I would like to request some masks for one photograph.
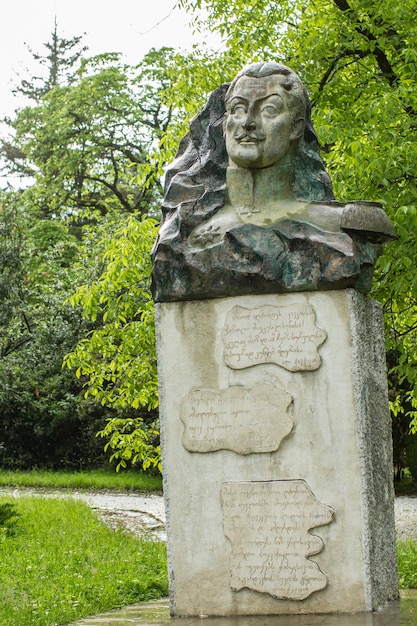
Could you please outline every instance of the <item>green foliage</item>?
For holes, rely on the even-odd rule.
[[[3,192],[0,210],[0,225],[3,235],[0,245],[0,297],[2,313],[0,317],[0,410],[2,417],[2,428],[0,434],[0,464],[7,467],[60,466],[80,467],[89,462],[103,462],[105,458],[95,437],[101,412],[96,406],[79,398],[80,389],[68,372],[62,370],[63,355],[74,346],[83,332],[83,325],[79,313],[63,303],[70,293],[76,273],[71,268],[81,246],[61,222],[30,220],[21,207],[19,194]]]
[[[143,164],[149,162],[149,155],[160,133],[170,120],[171,112],[158,101],[156,90],[146,90],[146,61],[142,72],[119,63],[117,55],[105,55],[84,62],[74,81],[70,85],[56,86],[48,92],[37,106],[23,108],[10,123],[12,133],[7,142],[21,158],[6,162],[6,166],[32,173],[37,183],[24,192],[28,201],[44,217],[62,217],[77,224],[105,215],[111,210],[149,212],[160,183],[153,177],[153,185],[146,184],[153,173],[155,164],[139,184],[134,184],[133,179]]]
[[[150,468],[157,468],[159,472],[162,472],[161,456],[159,441],[159,426],[156,420],[147,425],[141,417],[132,417],[130,418],[110,418],[103,429],[98,432],[99,436],[109,439],[104,448],[106,452],[109,448],[114,451],[110,457],[110,462],[117,460],[116,470],[118,471],[122,468],[126,468],[129,464],[135,465],[138,461],[145,471]]]
[[[21,109],[9,123],[11,136],[1,144],[5,171],[31,177],[16,195],[4,190],[3,232],[8,235],[0,252],[0,294],[3,318],[0,322],[0,345],[7,360],[0,361],[0,407],[5,423],[0,438],[0,464],[9,467],[79,467],[102,462],[101,441],[93,436],[99,429],[120,468],[128,461],[140,461],[143,467],[160,467],[159,444],[155,411],[157,401],[152,302],[149,293],[149,251],[156,233],[154,221],[139,218],[154,214],[161,197],[161,178],[165,156],[175,148],[166,138],[167,127],[181,125],[182,109],[176,109],[174,84],[181,56],[168,49],[152,50],[136,69],[123,65],[115,53],[86,60],[65,56],[79,40],[60,40],[55,29],[45,62],[50,71],[59,70],[54,83],[45,82],[42,97],[32,94],[37,105]],[[61,368],[63,355],[72,352],[81,339],[77,350],[79,380],[74,380],[69,371]],[[90,382],[85,399],[79,393],[86,381]],[[67,300],[76,291],[71,305]],[[126,222],[127,213],[135,217]]]
[[[97,281],[80,287],[70,299],[71,304],[82,307],[83,315],[100,324],[87,337],[79,342],[74,351],[65,357],[65,364],[70,368],[75,368],[77,377],[83,377],[86,388],[85,397],[92,396],[103,405],[118,409],[130,409],[126,416],[116,416],[108,419],[107,424],[98,434],[109,439],[105,449],[110,447],[113,451],[111,458],[119,461],[118,468],[126,466],[126,461],[133,463],[140,462],[145,470],[149,467],[161,468],[157,426],[152,418],[147,424],[137,411],[144,406],[149,412],[157,407],[158,399],[153,306],[149,288],[151,266],[150,251],[157,232],[157,222],[151,218],[141,219],[132,216],[115,233],[112,239],[105,243],[103,258],[106,267]]]
[[[130,491],[143,492],[162,491],[161,477],[134,470],[129,470],[119,473],[115,473],[114,469],[108,467],[99,469],[79,471],[57,471],[39,470],[25,471],[0,469],[0,485],[4,487],[11,487],[61,489],[74,489]]]
[[[417,434],[409,434],[406,438],[405,444],[406,460],[406,467],[408,468],[411,475],[413,484],[417,484]]]
[[[51,34],[51,39],[47,42],[43,44],[44,49],[44,55],[33,51],[27,46],[33,58],[41,67],[44,71],[42,76],[32,76],[29,80],[25,79],[21,81],[20,85],[16,87],[15,92],[25,96],[37,102],[38,102],[53,88],[58,85],[71,83],[76,72],[77,66],[81,60],[83,54],[88,48],[81,46],[82,36],[78,36],[68,39],[59,36],[57,22],[55,18],[54,28]]]
[[[118,54],[107,54],[83,60],[78,50],[79,38],[68,40],[58,37],[56,26],[44,57],[35,56],[47,70],[47,76],[33,85],[24,80],[19,89],[35,101],[35,105],[21,109],[9,123],[10,135],[1,145],[5,173],[24,175],[29,183],[19,192],[18,205],[25,215],[24,250],[20,276],[13,270],[22,293],[20,310],[4,326],[6,347],[11,336],[13,353],[0,367],[0,380],[4,380],[4,395],[0,394],[0,409],[5,411],[7,425],[0,439],[0,462],[10,467],[56,466],[57,455],[65,467],[84,456],[88,464],[93,458],[102,459],[91,442],[92,428],[97,428],[118,468],[137,462],[144,468],[160,468],[159,436],[156,418],[157,391],[152,300],[149,293],[149,253],[156,235],[156,223],[144,218],[156,215],[162,194],[161,179],[166,161],[172,159],[185,128],[184,121],[196,112],[208,91],[215,87],[222,65],[217,57],[202,48],[185,57],[169,49],[151,50],[136,68],[123,65]],[[69,371],[59,369],[64,352],[70,353],[65,364],[75,368],[79,380],[71,382]],[[21,343],[16,343],[16,327],[20,327]],[[79,397],[80,387],[85,386],[86,398]],[[200,72],[203,64],[212,71]],[[23,436],[25,425],[30,436]]]
[[[24,310],[24,303],[27,290],[25,265],[23,225],[24,221],[19,211],[17,194],[0,192],[0,300],[1,304],[0,311],[0,353],[3,357],[30,340],[31,327]]]
[[[165,548],[163,544],[131,536],[119,531],[111,530],[99,521],[87,505],[71,500],[32,498],[22,498],[12,501],[20,515],[18,531],[0,544],[0,623],[5,626],[28,624],[35,626],[52,626],[56,624],[66,624],[80,618],[124,605],[157,598],[167,593],[167,584]],[[3,498],[1,504],[11,502]]]
[[[391,397],[394,404],[404,398],[409,405],[406,411],[416,428],[417,386],[417,275],[415,271],[417,218],[417,94],[414,88],[417,74],[417,31],[413,25],[417,10],[416,0],[400,3],[395,0],[382,0],[377,3],[364,0],[294,0],[287,1],[265,0],[181,0],[180,4],[195,13],[198,28],[207,27],[223,36],[226,49],[224,60],[232,66],[271,58],[287,64],[299,74],[308,88],[313,104],[313,117],[329,172],[333,180],[336,197],[342,201],[357,198],[382,201],[399,237],[398,241],[385,247],[376,272],[373,295],[383,303],[386,323],[387,349],[398,357],[391,365]],[[405,395],[403,382],[409,387]]]
[[[397,547],[398,564],[399,586],[404,589],[417,588],[417,544],[415,540],[410,540],[406,542],[398,542]]]
[[[101,419],[111,414],[94,403],[80,398],[80,387],[62,366],[62,358],[87,331],[79,313],[64,302],[86,274],[90,275],[96,261],[94,253],[90,254],[90,267],[75,264],[83,247],[79,231],[68,226],[49,203],[47,195],[41,200],[41,209],[50,219],[39,219],[38,190],[30,179],[23,189],[14,192],[9,188],[0,192],[0,227],[2,234],[0,245],[0,409],[2,417],[2,428],[0,434],[0,464],[9,467],[78,467],[103,463],[106,458],[95,435]],[[31,84],[24,81],[18,90],[35,100],[36,106],[22,109],[11,124],[15,130],[14,144],[3,142],[4,168],[8,174],[17,171],[21,174],[41,173],[43,146],[49,142],[50,152],[43,164],[54,158],[51,131],[55,121],[39,123],[45,102],[54,88],[59,91],[75,77],[75,68],[80,59],[80,51],[69,54],[80,39],[66,40],[58,38],[55,27],[47,58],[34,55],[48,70],[50,77]],[[23,150],[30,137],[40,151],[34,160]],[[67,205],[62,207],[62,213],[68,215]],[[90,235],[88,244],[94,240]]]
[[[89,381],[86,395],[91,395],[104,404],[116,407],[133,407],[146,406],[151,409],[157,406],[156,365],[154,347],[153,307],[149,287],[151,265],[150,250],[157,233],[157,222],[150,218],[140,220],[131,216],[124,225],[118,229],[112,239],[106,242],[103,257],[106,266],[98,280],[90,285],[82,285],[69,300],[72,305],[81,306],[83,315],[95,321],[100,320],[100,327],[91,332],[90,337],[80,342],[74,352],[66,357],[65,362],[68,367],[77,367],[76,376],[88,376]],[[99,361],[95,355],[101,355]]]

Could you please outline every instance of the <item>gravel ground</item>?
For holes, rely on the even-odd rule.
[[[105,493],[91,492],[87,493],[74,491],[68,492],[48,492],[39,490],[0,489],[0,494],[9,495],[16,497],[23,495],[35,495],[53,497],[71,497],[85,501],[108,523],[112,526],[121,526],[131,532],[140,532],[147,531],[162,541],[166,539],[165,526],[165,509],[162,495],[129,495],[111,492]],[[395,499],[395,514],[397,535],[398,539],[404,541],[413,537],[417,538],[417,497],[400,496]]]
[[[29,495],[47,497],[72,498],[86,502],[92,509],[96,511],[102,519],[112,527],[122,527],[131,532],[149,532],[163,542],[166,538],[165,527],[165,509],[162,495],[147,495],[143,494],[127,495],[125,493],[107,492],[55,491],[50,491],[39,489],[14,489],[0,488],[0,495],[8,495],[14,497]]]
[[[77,494],[84,499],[107,520],[111,520],[113,524],[118,524],[130,531],[141,532],[144,527],[150,530],[162,540],[165,540],[165,511],[162,496],[152,496],[148,497],[136,496],[128,496],[109,494]],[[413,538],[417,538],[417,497],[407,497],[403,496],[395,499],[395,517],[397,538],[402,541]]]
[[[139,533],[145,530],[150,532],[160,540],[166,541],[165,522],[165,509],[162,495],[131,495],[108,493],[91,494],[77,493],[76,497],[85,501],[95,510],[97,511],[104,521],[114,527],[122,527],[131,532],[135,532]]]
[[[417,538],[417,497],[400,496],[395,499],[395,518],[397,537],[398,540],[405,541],[412,538]]]

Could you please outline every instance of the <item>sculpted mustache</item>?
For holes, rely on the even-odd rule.
[[[257,134],[242,133],[235,135],[235,137],[234,137],[236,141],[240,141],[244,139],[252,140],[257,141],[265,140],[266,136],[263,134]]]

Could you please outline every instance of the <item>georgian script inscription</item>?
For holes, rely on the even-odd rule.
[[[287,306],[275,306],[267,305],[254,309],[249,309],[238,306],[233,307],[227,316],[222,335],[224,350],[223,354],[226,365],[234,369],[241,369],[264,363],[274,363],[290,371],[313,370],[320,368],[321,359],[318,353],[318,347],[323,343],[327,336],[325,331],[317,327],[315,321],[315,313],[310,305],[303,303],[297,303]]]
[[[330,523],[335,515],[333,509],[317,500],[304,479],[283,481],[249,482],[229,482],[223,484],[222,495],[224,518],[224,532],[233,545],[230,558],[231,580],[231,588],[235,591],[245,588],[268,594],[279,599],[303,600],[313,593],[323,589],[327,584],[327,578],[315,562],[306,557],[319,553],[323,547],[322,539],[307,532],[312,528]]]
[[[211,452],[223,449],[228,449],[240,454],[271,452],[277,450],[283,438],[289,434],[293,427],[293,419],[287,412],[293,397],[287,392],[269,383],[264,383],[251,387],[233,386],[223,390],[195,389],[186,395],[182,403],[181,418],[184,424],[183,446],[191,452]]]

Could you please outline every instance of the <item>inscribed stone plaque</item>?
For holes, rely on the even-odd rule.
[[[269,383],[263,383],[253,387],[233,386],[223,390],[195,389],[186,395],[182,403],[181,418],[184,424],[183,446],[191,452],[211,452],[222,449],[228,449],[241,454],[259,453],[276,451],[284,437],[290,433],[293,427],[293,418],[287,413],[293,398],[288,392]]]
[[[318,353],[318,348],[324,341],[326,337],[326,332],[316,326],[315,314],[311,306],[305,303],[295,303],[287,306],[275,306],[267,305],[253,309],[249,309],[239,306],[233,307],[228,314],[222,334],[224,349],[223,355],[226,365],[234,369],[241,369],[264,363],[274,363],[290,371],[313,370],[320,368],[321,359]]]
[[[307,557],[320,552],[323,547],[322,538],[308,533],[309,529],[330,523],[335,515],[332,508],[320,502],[314,495],[305,480],[285,480],[281,481],[249,482],[225,482],[222,488],[222,498],[224,518],[224,532],[233,545],[230,558],[231,580],[231,588],[235,591],[245,588],[268,594],[279,599],[303,600],[313,593],[323,589],[327,584],[327,578],[316,563]]]

